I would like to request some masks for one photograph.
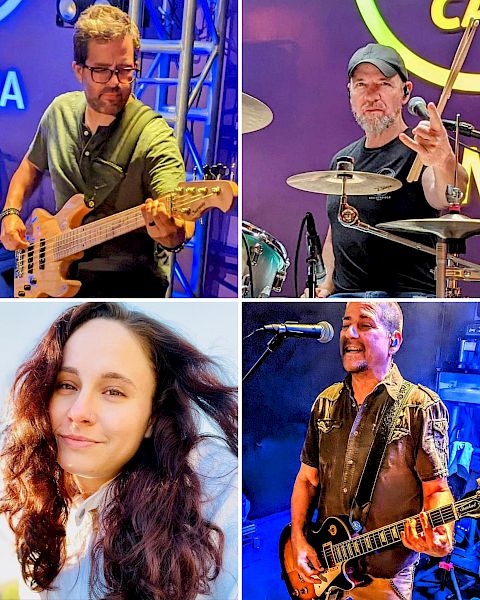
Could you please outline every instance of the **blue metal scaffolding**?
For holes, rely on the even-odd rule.
[[[138,98],[149,104],[167,120],[173,127],[187,167],[187,180],[192,179],[195,171],[203,179],[203,165],[216,161],[218,140],[218,125],[223,85],[225,47],[227,24],[228,0],[135,0],[130,2],[129,13],[132,19],[139,24],[142,35],[140,53],[143,74],[137,81],[135,93]],[[203,296],[207,255],[211,241],[218,257],[218,241],[223,245],[220,252],[225,258],[225,264],[221,270],[225,281],[217,282],[230,290],[237,285],[225,280],[227,275],[236,272],[236,243],[228,245],[226,240],[211,240],[210,214],[206,214],[201,222],[197,222],[193,239],[188,243],[180,258],[182,266],[173,258],[173,295],[186,297]],[[229,229],[228,216],[221,229]],[[185,252],[189,252],[189,259],[185,265]]]

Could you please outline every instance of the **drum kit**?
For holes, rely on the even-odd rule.
[[[340,195],[338,218],[343,225],[413,248],[436,257],[435,279],[436,283],[436,297],[460,297],[459,281],[480,281],[480,265],[463,259],[458,255],[465,252],[465,239],[480,234],[480,219],[475,219],[459,214],[462,194],[456,186],[448,186],[447,197],[449,204],[449,213],[437,218],[400,220],[377,224],[373,226],[361,221],[357,210],[348,203],[348,195],[367,196],[388,193],[399,189],[403,184],[393,177],[353,170],[353,158],[343,157],[338,161],[336,170],[300,173],[287,178],[287,185],[297,189],[314,193]],[[269,297],[272,291],[280,292],[290,263],[284,246],[270,234],[245,220],[242,225],[243,246],[242,244],[243,268],[242,292],[244,297]],[[264,103],[243,93],[243,111],[244,133],[258,130],[268,125],[274,116],[272,112]],[[413,234],[433,234],[437,239],[435,248],[408,239],[391,232]]]

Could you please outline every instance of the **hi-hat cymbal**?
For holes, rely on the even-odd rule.
[[[413,219],[401,220],[377,224],[377,227],[381,229],[406,232],[434,234],[442,239],[463,239],[480,233],[480,219],[473,219],[467,216],[455,214],[447,214],[437,218],[423,219]]]
[[[400,181],[392,177],[373,173],[354,171],[349,172],[333,170],[334,171],[318,171],[302,173],[289,177],[286,181],[289,186],[302,190],[316,193],[340,195],[342,192],[342,181],[345,176],[346,182],[345,190],[347,195],[367,195],[382,194],[397,190],[403,185]]]
[[[245,93],[242,93],[242,133],[250,133],[262,129],[271,123],[273,119],[273,113],[267,105],[259,100]]]

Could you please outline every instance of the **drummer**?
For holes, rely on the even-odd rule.
[[[336,158],[351,155],[355,160],[354,170],[393,176],[404,184],[398,191],[380,195],[366,196],[348,196],[348,202],[357,209],[361,220],[371,225],[403,219],[438,217],[441,209],[447,208],[446,187],[454,182],[455,156],[435,105],[430,102],[427,107],[431,120],[422,120],[412,131],[406,126],[402,112],[410,97],[412,86],[402,58],[394,49],[378,44],[370,44],[355,51],[348,64],[348,91],[353,116],[366,135],[340,150],[333,158],[329,169],[336,169]],[[435,295],[434,274],[435,258],[425,253],[342,225],[338,220],[339,196],[328,195],[327,208],[330,224],[324,244],[323,255],[327,273],[326,279],[316,291],[316,297],[336,296],[341,297],[407,297]],[[417,153],[425,167],[418,182],[407,183],[406,179]],[[467,182],[467,172],[459,165],[458,186],[464,192]],[[414,235],[411,239],[434,247],[434,237]]]

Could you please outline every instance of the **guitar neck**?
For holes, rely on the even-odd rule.
[[[325,548],[325,554],[330,554],[327,558],[330,564],[333,562],[338,565],[350,560],[397,543],[401,541],[401,533],[404,531],[406,519],[398,522],[355,537],[347,541],[341,542]],[[431,525],[434,527],[455,521],[461,518],[469,506],[470,498],[464,498],[463,500],[431,510],[426,512]],[[422,527],[418,519],[419,515],[415,515],[416,523],[416,528],[418,533],[422,532]]]
[[[122,212],[81,226],[59,235],[54,238],[54,252],[55,260],[59,260],[95,246],[109,240],[137,229],[145,225],[140,205]]]

